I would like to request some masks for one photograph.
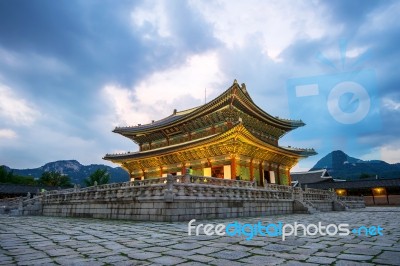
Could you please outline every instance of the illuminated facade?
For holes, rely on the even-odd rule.
[[[174,110],[173,114],[163,119],[148,124],[131,127],[116,127],[113,132],[118,133],[132,140],[139,145],[139,151],[122,154],[108,154],[103,158],[120,165],[129,172],[132,180],[145,179],[165,176],[169,173],[178,175],[185,174],[187,168],[191,168],[194,175],[218,177],[228,179],[256,180],[259,185],[266,183],[290,184],[290,169],[301,159],[317,153],[312,149],[301,149],[279,146],[278,141],[283,135],[292,130],[304,125],[303,121],[287,120],[271,116],[258,107],[253,101],[247,91],[245,84],[239,85],[235,80],[232,86],[215,99],[201,106],[179,112]]]

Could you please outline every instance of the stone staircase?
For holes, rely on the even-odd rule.
[[[305,207],[309,210],[306,211],[310,214],[317,213],[321,212],[318,209],[313,206],[311,202],[305,201],[303,202]]]

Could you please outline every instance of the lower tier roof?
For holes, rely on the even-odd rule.
[[[286,158],[293,163],[297,163],[298,159],[317,154],[313,149],[300,149],[280,147],[264,142],[252,134],[242,123],[239,123],[226,132],[215,134],[198,139],[186,142],[168,146],[150,150],[135,152],[130,152],[122,154],[107,154],[104,159],[120,164],[157,157],[160,164],[180,162],[189,160],[194,157],[193,152],[195,149],[199,158],[203,156],[205,158],[224,154],[229,155],[248,153],[252,153],[253,157],[267,160],[276,161],[271,156]],[[183,156],[189,158],[180,158],[170,159],[165,162],[161,162],[163,158],[176,153],[183,154],[191,153],[191,156]],[[242,149],[251,149],[245,151]]]

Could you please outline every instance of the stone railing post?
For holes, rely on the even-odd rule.
[[[192,178],[191,175],[190,176],[187,172],[183,177],[182,175],[182,183],[190,183]]]
[[[338,197],[336,193],[334,192],[330,192],[332,193],[331,196],[331,197],[333,201],[337,201],[338,199]]]
[[[174,196],[173,190],[174,188],[175,178],[170,174],[168,174],[166,180],[166,188],[164,192],[164,201],[167,202],[173,202]]]

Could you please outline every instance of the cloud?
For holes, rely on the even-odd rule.
[[[396,101],[392,99],[384,98],[383,101],[383,107],[389,110],[396,111],[400,111],[400,102],[396,102]]]
[[[141,80],[131,89],[122,87],[117,85],[105,85],[102,90],[105,97],[113,109],[116,116],[116,121],[119,121],[120,125],[134,125],[138,123],[144,123],[159,119],[171,114],[173,109],[177,108],[181,110],[194,107],[204,103],[205,93],[206,88],[208,95],[214,95],[216,91],[222,92],[227,87],[224,83],[225,79],[223,72],[220,69],[217,55],[214,52],[189,56],[182,64],[163,71],[155,72]],[[222,83],[225,87],[220,87]]]
[[[142,35],[142,38],[147,39],[152,39],[156,37],[166,38],[171,36],[170,24],[168,15],[166,13],[165,6],[165,2],[146,1],[144,7],[138,7],[134,9],[131,13],[131,17],[133,24],[134,28],[138,30],[145,31],[146,33]]]
[[[142,124],[170,115],[174,109],[182,110],[204,103],[204,89],[207,88],[207,100],[212,99],[231,85],[233,78],[245,83],[255,103],[272,115],[290,118],[286,83],[289,78],[331,74],[337,71],[323,65],[315,57],[320,51],[336,64],[341,64],[340,41],[345,38],[348,50],[346,63],[353,63],[360,57],[367,58],[357,69],[371,67],[376,73],[377,87],[383,104],[381,108],[382,131],[361,135],[356,142],[365,144],[367,148],[356,150],[347,143],[322,136],[317,139],[307,139],[306,131],[298,129],[281,141],[287,145],[318,148],[327,142],[332,147],[345,147],[350,154],[366,154],[374,149],[380,149],[383,142],[388,147],[398,139],[399,76],[395,70],[400,53],[398,43],[400,32],[397,21],[400,4],[394,1],[331,2],[289,1],[256,1],[240,2],[224,1],[204,2],[195,0],[183,1],[144,1],[125,2],[105,1],[100,2],[84,1],[70,5],[66,3],[46,1],[39,5],[26,1],[0,2],[0,37],[0,129],[13,131],[17,137],[7,139],[7,148],[3,145],[0,156],[8,155],[0,160],[8,164],[23,167],[69,157],[88,162],[100,162],[103,155],[114,150],[137,149],[132,141],[110,132],[116,126]],[[317,122],[321,112],[315,104],[314,109],[301,118],[307,123]],[[320,148],[317,155],[303,162],[298,166],[303,169],[332,150]],[[323,120],[321,124],[343,134],[353,135],[352,129],[344,131]],[[2,131],[3,136],[14,136],[10,131]],[[381,151],[394,154],[389,148]]]
[[[400,161],[400,145],[396,146],[398,147],[394,147],[391,145],[383,145],[385,146],[381,147],[380,151],[382,155],[382,160],[383,160],[389,163],[399,163]]]
[[[321,15],[319,6],[306,1],[249,1],[243,2],[221,1],[215,2],[191,1],[191,5],[199,11],[208,22],[214,26],[214,36],[222,42],[229,49],[243,48],[256,36],[261,45],[262,51],[272,59],[279,61],[279,54],[300,36],[306,36],[313,39],[322,37],[326,31],[326,24]]]
[[[388,163],[394,164],[400,162],[400,142],[398,140],[391,142],[390,146],[387,144],[383,144],[370,150],[367,154],[366,152],[363,156],[359,157],[364,160],[382,160]]]
[[[17,137],[17,133],[14,131],[10,129],[0,129],[0,139],[13,139]]]
[[[37,119],[40,115],[40,113],[35,106],[25,100],[12,91],[12,89],[4,85],[0,84],[0,116],[2,119],[2,124],[8,124],[28,126],[33,124]]]

